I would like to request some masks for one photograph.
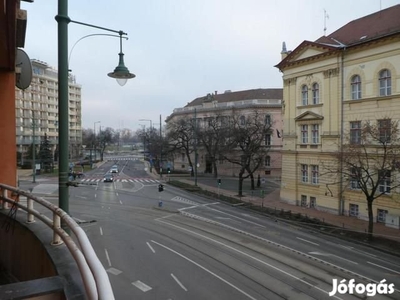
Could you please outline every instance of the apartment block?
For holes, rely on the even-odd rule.
[[[38,146],[46,134],[52,145],[55,153],[55,159],[57,160],[56,150],[58,146],[58,75],[57,71],[44,62],[37,60],[31,60],[32,65],[33,75],[31,85],[25,90],[16,89],[16,133],[17,151],[21,153],[25,157],[30,146],[35,138],[35,144]],[[81,86],[76,81],[74,76],[70,74],[69,81],[69,133],[70,149],[69,147],[70,158],[78,157],[82,151],[82,130],[81,119],[82,115],[81,106]]]

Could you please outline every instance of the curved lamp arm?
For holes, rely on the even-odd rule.
[[[78,43],[79,42],[84,39],[89,37],[96,36],[105,36],[116,37],[121,39],[121,44],[122,42],[122,38],[128,40],[128,37],[125,37],[121,35],[105,34],[90,34],[85,36],[84,36],[77,40],[72,47],[69,53],[68,60],[68,70],[71,71],[69,68],[70,64],[70,59],[73,51],[75,47]]]

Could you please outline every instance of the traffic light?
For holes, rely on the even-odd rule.
[[[221,179],[218,179],[218,185],[221,185]]]
[[[169,166],[167,169],[167,173],[170,174],[170,170],[171,171]]]
[[[162,192],[164,190],[164,186],[161,184],[159,184],[158,189],[159,192]]]

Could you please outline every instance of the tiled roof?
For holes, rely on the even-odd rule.
[[[270,89],[256,89],[248,90],[233,92],[225,92],[227,93],[213,95],[215,101],[218,101],[218,103],[229,102],[239,101],[243,100],[260,99],[283,99],[283,88],[272,88]],[[201,105],[205,101],[207,101],[207,96],[202,97],[198,97],[189,103],[184,107]]]
[[[315,41],[318,43],[326,43],[330,41],[331,44],[335,40],[347,46],[374,39],[398,32],[400,32],[400,4],[399,4],[352,21],[347,24],[326,37],[322,37]]]

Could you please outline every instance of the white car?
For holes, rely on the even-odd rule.
[[[111,170],[110,168],[110,173],[118,173],[119,171],[118,172],[118,167],[116,166],[112,166]]]

